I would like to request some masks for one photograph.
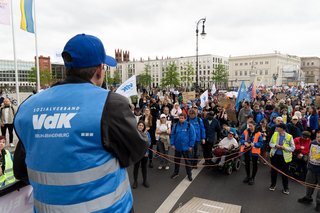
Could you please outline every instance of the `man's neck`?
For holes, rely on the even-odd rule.
[[[278,133],[282,136],[285,136],[285,132],[281,132],[283,133]]]

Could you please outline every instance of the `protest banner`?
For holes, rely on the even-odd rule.
[[[193,101],[195,98],[195,94],[196,96],[195,91],[191,91],[193,92],[183,92],[182,94],[184,102]]]

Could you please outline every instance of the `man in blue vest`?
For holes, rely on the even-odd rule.
[[[20,106],[15,118],[14,125],[17,134],[20,140],[16,149],[14,161],[14,174],[17,179],[29,181],[33,188],[35,212],[75,212],[79,213],[96,212],[133,212],[133,200],[126,168],[143,157],[147,148],[147,136],[137,131],[135,118],[130,109],[128,99],[118,94],[109,92],[101,87],[105,76],[105,66],[116,66],[115,59],[106,55],[102,42],[97,38],[91,35],[79,34],[69,40],[65,46],[62,55],[66,69],[67,78],[63,81],[42,92],[30,97]]]

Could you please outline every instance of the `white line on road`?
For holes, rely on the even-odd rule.
[[[204,203],[203,202],[203,206],[214,208],[218,209],[222,211],[224,208],[222,207],[217,206]]]
[[[191,182],[185,177],[180,183],[171,193],[167,198],[161,205],[157,210],[156,213],[170,212],[172,208],[173,208],[175,204],[183,194],[190,185],[193,182]],[[202,166],[197,169],[192,170],[192,174],[194,181],[203,168]],[[202,159],[199,163],[201,166],[204,161],[205,160],[203,160]]]
[[[211,213],[209,212],[203,211],[201,210],[197,210],[197,212],[202,213]]]

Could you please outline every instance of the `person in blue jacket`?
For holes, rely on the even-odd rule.
[[[256,130],[256,125],[254,121],[250,121],[248,124],[248,129],[245,130],[242,134],[240,138],[241,147],[240,150],[241,153],[244,153],[245,160],[246,178],[242,181],[245,183],[252,185],[254,184],[256,173],[257,175],[258,168],[257,164],[259,155],[261,153],[261,149],[263,146],[263,141],[262,134]],[[250,162],[252,162],[253,168],[252,167],[252,172],[250,175]]]
[[[192,181],[191,164],[189,160],[190,156],[190,152],[191,152],[194,146],[196,137],[195,129],[194,129],[193,125],[186,121],[187,117],[187,115],[182,113],[180,114],[179,115],[179,122],[174,126],[171,134],[170,143],[173,150],[175,150],[175,167],[173,175],[170,177],[173,179],[177,178],[179,173],[180,165],[180,159],[182,156],[185,160],[186,167],[186,171],[189,181]]]
[[[113,67],[117,64],[114,58],[107,56],[102,41],[95,36],[83,34],[78,34],[67,42],[61,54],[66,68],[66,79],[37,94],[31,96],[20,105],[14,120],[14,128],[19,139],[14,156],[13,168],[16,179],[23,180],[30,183],[33,188],[33,194],[34,212],[38,213],[53,212],[67,212],[86,213],[90,212],[109,213],[119,212],[124,213],[133,212],[133,198],[126,168],[140,160],[146,154],[148,137],[137,130],[136,119],[131,110],[128,99],[124,96],[107,90],[101,87],[106,75],[107,65]]]
[[[191,161],[192,166],[197,166],[198,160],[198,151],[200,144],[205,144],[206,134],[204,124],[202,119],[197,116],[197,112],[193,109],[191,109],[187,112],[189,116],[187,120],[192,124],[195,130],[196,134],[196,139],[193,149],[192,158],[195,159]]]
[[[254,108],[253,114],[255,122],[257,126],[259,125],[262,119],[264,119],[264,114],[259,105],[255,105]]]
[[[203,152],[203,156],[205,160],[204,165],[211,165],[212,163],[212,150],[213,144],[214,146],[219,138],[220,138],[221,134],[221,129],[219,121],[215,118],[214,117],[214,113],[215,112],[211,111],[207,114],[207,116],[203,121],[206,133],[206,139],[205,144],[202,145]]]
[[[315,139],[316,137],[316,132],[318,129],[318,119],[319,117],[317,113],[316,107],[313,106],[309,108],[309,115],[307,117],[307,129],[311,134],[311,140]]]

